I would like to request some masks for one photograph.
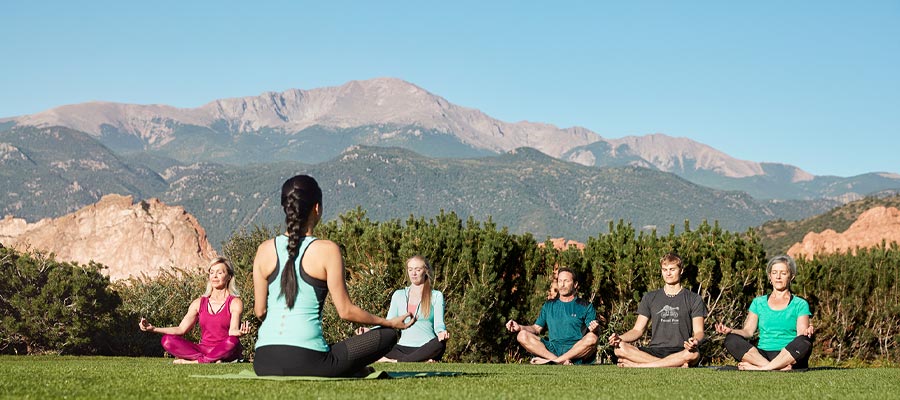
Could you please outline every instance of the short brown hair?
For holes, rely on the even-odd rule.
[[[571,269],[567,267],[562,267],[557,270],[557,279],[558,281],[559,274],[563,272],[566,272],[572,275],[572,278],[573,282],[577,282],[577,277],[575,272]]]
[[[679,269],[683,269],[682,260],[676,253],[672,252],[667,252],[660,260],[660,266],[664,265],[675,264]]]

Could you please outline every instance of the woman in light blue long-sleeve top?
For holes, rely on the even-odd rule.
[[[407,273],[411,286],[394,291],[386,319],[409,314],[414,315],[417,319],[413,325],[401,331],[401,336],[394,348],[379,361],[386,362],[406,362],[439,361],[446,348],[446,341],[449,337],[444,321],[444,300],[443,295],[440,291],[432,289],[433,279],[433,270],[424,257],[417,255],[407,260]]]

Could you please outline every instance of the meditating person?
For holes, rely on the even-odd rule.
[[[785,254],[771,258],[767,265],[766,272],[774,290],[769,294],[756,297],[751,303],[747,317],[741,329],[733,329],[722,323],[716,323],[715,328],[718,333],[726,335],[725,346],[729,353],[739,362],[738,368],[742,370],[784,370],[808,368],[808,361],[811,354],[814,329],[810,322],[811,313],[807,301],[792,294],[790,290],[791,281],[797,276],[797,268],[794,260]],[[759,327],[759,341],[755,347],[747,340],[753,336]]]
[[[432,289],[434,272],[430,264],[419,254],[408,259],[406,263],[410,286],[395,291],[392,296],[387,316],[390,319],[405,313],[410,313],[418,318],[414,324],[401,332],[399,341],[394,348],[379,361],[384,362],[432,362],[440,360],[446,349],[446,340],[450,337],[444,322],[444,300],[443,295],[440,291]],[[356,333],[366,333],[370,328],[359,328]]]
[[[197,363],[208,363],[237,360],[243,355],[239,337],[249,332],[249,323],[241,323],[243,304],[234,281],[234,269],[227,259],[220,257],[211,261],[208,268],[208,278],[206,292],[191,303],[187,312],[178,326],[168,327],[155,327],[144,318],[139,321],[139,328],[144,331],[164,334],[161,341],[163,349],[175,357],[174,364]],[[182,337],[192,329],[198,320],[201,331],[201,339],[199,343],[194,343]]]
[[[374,371],[369,365],[389,352],[399,339],[397,329],[406,329],[415,322],[415,316],[405,312],[392,319],[377,317],[361,309],[352,302],[346,288],[344,264],[339,246],[330,240],[318,240],[313,233],[322,216],[322,192],[316,181],[308,175],[297,175],[284,182],[281,193],[281,202],[285,215],[286,233],[265,241],[259,246],[254,260],[253,273],[255,315],[262,320],[255,347],[254,369],[257,375],[275,375],[341,377],[364,376]],[[383,326],[329,346],[323,335],[322,312],[325,298],[329,293],[340,318],[354,323]]]
[[[660,259],[661,274],[665,284],[663,288],[644,294],[638,306],[638,316],[632,329],[620,335],[613,333],[609,338],[609,343],[618,359],[617,365],[621,367],[688,367],[698,364],[700,356],[698,348],[704,337],[704,320],[707,314],[706,306],[700,296],[682,287],[681,282],[683,267],[681,258],[673,253],[668,253]],[[652,330],[649,346],[635,346],[631,344],[641,338],[650,323]]]
[[[596,354],[598,337],[596,331],[599,325],[596,319],[596,311],[591,303],[577,297],[576,290],[578,286],[574,271],[568,268],[560,268],[557,273],[557,282],[558,298],[546,301],[542,307],[539,315],[533,326],[522,325],[511,319],[505,324],[508,332],[517,333],[517,341],[534,356],[531,360],[531,364],[584,364],[594,362]],[[541,337],[544,329],[548,330],[548,340]]]

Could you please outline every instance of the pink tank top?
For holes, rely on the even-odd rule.
[[[200,344],[207,346],[214,346],[227,339],[231,319],[230,304],[234,296],[229,295],[221,309],[216,314],[212,314],[209,309],[209,298],[205,296],[201,298],[199,317],[199,322],[201,330],[201,337]]]

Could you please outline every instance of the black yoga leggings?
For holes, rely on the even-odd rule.
[[[811,354],[812,346],[812,339],[804,335],[800,335],[791,341],[785,348],[795,360],[797,362],[791,367],[794,369],[803,369],[808,368],[808,361]],[[743,357],[751,348],[756,348],[746,339],[738,334],[728,333],[725,339],[725,346],[727,350],[737,361],[741,361]],[[774,359],[782,350],[772,351],[761,350],[757,348],[757,351],[768,360]]]
[[[430,360],[439,361],[443,355],[446,348],[446,343],[435,338],[420,347],[412,347],[397,345],[384,357],[396,360],[400,362],[420,362]]]
[[[354,336],[332,345],[329,352],[320,352],[300,347],[285,345],[270,345],[257,348],[254,360],[254,369],[257,375],[342,377],[359,375],[364,373],[364,368],[388,353],[398,340],[397,330],[385,328],[371,330],[361,335]]]

